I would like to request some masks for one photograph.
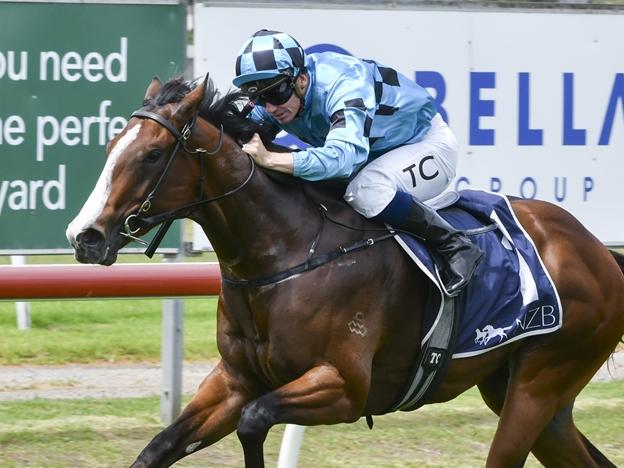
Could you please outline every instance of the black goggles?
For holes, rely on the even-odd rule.
[[[259,84],[255,83],[245,86],[243,91],[249,98],[257,104],[265,107],[267,102],[273,105],[281,105],[287,102],[294,92],[294,83],[292,77],[288,76],[284,76],[273,82],[260,88]]]

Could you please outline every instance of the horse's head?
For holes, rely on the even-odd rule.
[[[147,88],[143,109],[134,113],[125,128],[106,147],[107,159],[101,174],[92,192],[78,215],[69,225],[66,232],[67,239],[74,248],[76,259],[83,263],[95,263],[110,265],[116,261],[118,250],[134,238],[143,234],[156,224],[153,215],[177,208],[192,202],[197,188],[197,170],[192,170],[191,165],[197,166],[197,160],[182,150],[190,133],[184,127],[195,119],[196,111],[204,96],[205,86],[198,86],[191,90],[188,84],[179,79],[164,85],[155,77]]]

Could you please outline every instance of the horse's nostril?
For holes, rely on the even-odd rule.
[[[79,234],[76,238],[77,242],[84,245],[93,246],[97,245],[103,242],[104,238],[103,234],[95,229],[89,228]]]

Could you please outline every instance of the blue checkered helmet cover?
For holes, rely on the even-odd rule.
[[[233,81],[234,85],[238,87],[248,82],[273,78],[280,75],[298,76],[303,70],[305,66],[305,52],[299,43],[292,37],[285,33],[263,29],[257,32],[245,42],[237,56],[235,70],[236,76]]]

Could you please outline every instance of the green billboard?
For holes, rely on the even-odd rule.
[[[131,112],[141,106],[145,90],[154,74],[166,79],[185,74],[185,43],[186,7],[178,2],[159,2],[155,4],[105,3],[30,3],[0,1],[0,253],[19,253],[60,251],[69,247],[65,238],[65,228],[83,206],[105,163],[105,144],[124,127]],[[180,245],[180,229],[176,226],[162,243],[163,247],[176,248]]]

